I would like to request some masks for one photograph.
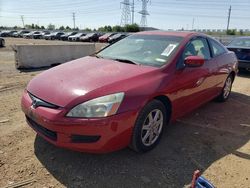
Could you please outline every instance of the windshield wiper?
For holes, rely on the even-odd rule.
[[[125,63],[132,64],[139,65],[141,64],[132,60],[126,59],[115,58],[117,59],[113,59],[113,60]]]
[[[91,55],[89,55],[97,58],[104,58],[96,53]]]

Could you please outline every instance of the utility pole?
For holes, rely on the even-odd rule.
[[[132,10],[131,9],[132,13],[132,24],[134,24],[134,0],[132,0],[132,4],[131,8]]]
[[[128,0],[123,0],[121,3],[123,7],[122,8],[121,23],[121,24],[119,25],[124,26],[131,23],[131,16],[130,5],[130,1]]]
[[[231,15],[231,9],[232,11],[231,6],[230,4],[230,6],[228,16],[227,29],[228,32],[229,28],[229,27]]]
[[[23,23],[23,28],[25,28],[24,21],[24,17],[25,16],[21,15],[22,25]]]
[[[147,25],[147,20],[146,16],[150,14],[149,13],[147,10],[147,5],[149,1],[150,0],[141,0],[142,2],[142,10],[139,12],[137,13],[141,14],[141,19],[140,26],[142,27],[146,27]]]
[[[194,26],[195,18],[193,18],[192,25],[192,32],[194,30]]]
[[[75,29],[75,12],[72,13],[73,17],[73,25],[74,27],[73,28]]]

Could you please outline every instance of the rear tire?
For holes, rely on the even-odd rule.
[[[0,47],[4,47],[5,45],[5,41],[4,40],[0,40]]]
[[[227,78],[226,80],[223,88],[220,95],[216,98],[216,101],[220,102],[224,102],[227,101],[231,93],[231,90],[233,82],[233,76],[231,73]]]
[[[133,132],[131,142],[129,147],[135,151],[141,153],[146,152],[153,149],[159,142],[161,138],[163,131],[163,129],[167,122],[168,117],[167,111],[163,103],[158,100],[152,100],[152,101],[145,105],[143,109],[140,112],[135,123]]]

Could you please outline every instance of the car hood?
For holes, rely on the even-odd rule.
[[[106,39],[110,37],[111,36],[101,36],[98,38],[102,39]]]
[[[81,58],[67,63],[53,68],[42,73],[31,80],[27,87],[27,90],[34,95],[39,98],[50,103],[63,107],[75,102],[80,96],[82,100],[88,100],[92,98],[116,92],[120,92],[117,87],[110,90],[106,90],[101,93],[100,90],[106,87],[109,87],[113,84],[120,86],[127,82],[130,78],[129,82],[133,82],[133,77],[136,81],[136,77],[153,71],[158,68],[153,67],[128,64],[106,59],[100,59],[95,57],[91,57],[87,57]]]
[[[82,36],[81,39],[88,39],[92,37],[93,36]]]
[[[113,37],[108,38],[111,40],[112,40],[120,38],[122,36],[117,36]]]

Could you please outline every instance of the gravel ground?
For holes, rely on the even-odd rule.
[[[75,152],[55,147],[36,135],[26,124],[20,108],[20,98],[27,82],[41,71],[21,72],[15,69],[13,53],[10,46],[14,44],[41,43],[61,43],[61,41],[52,41],[21,39],[12,39],[6,38],[7,48],[0,48],[0,175],[0,186],[13,186],[20,182],[24,187],[122,187],[187,187],[190,183],[193,171],[197,169],[201,170],[204,176],[219,188],[250,188],[250,89],[250,72],[238,76],[235,81],[231,98],[225,103],[210,102],[188,115],[171,124],[165,131],[160,144],[152,151],[145,154],[138,154],[128,149],[104,155],[97,155]],[[102,47],[98,43],[98,48]]]

